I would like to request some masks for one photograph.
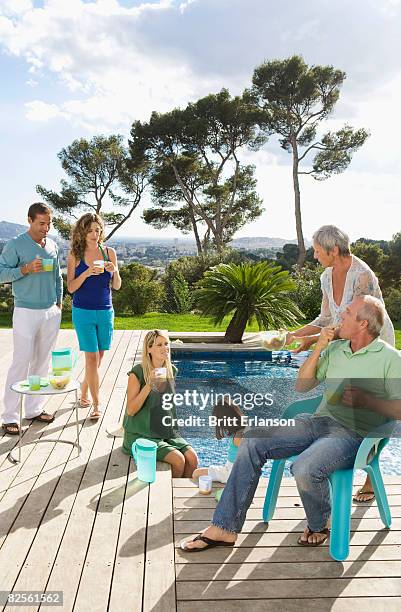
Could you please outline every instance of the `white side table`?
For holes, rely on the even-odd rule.
[[[25,445],[47,442],[59,442],[73,445],[77,447],[79,456],[81,449],[79,442],[79,430],[78,407],[78,390],[80,386],[78,380],[71,380],[67,386],[63,389],[57,390],[53,388],[50,384],[36,391],[31,391],[28,386],[21,386],[25,381],[19,381],[10,386],[12,390],[20,395],[19,410],[19,429],[18,452],[18,462],[13,456],[13,448],[8,454],[8,459],[15,464],[21,461],[21,450],[23,400],[24,395],[49,395],[49,396],[66,394],[75,392],[75,410],[76,424],[77,440],[73,442],[66,440],[51,438],[41,439],[30,442],[26,442]]]

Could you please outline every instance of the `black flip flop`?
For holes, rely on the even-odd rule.
[[[318,534],[325,535],[325,537],[318,542],[310,542],[307,540],[302,540],[301,537],[297,540],[298,545],[303,546],[310,547],[314,547],[322,545],[327,540],[330,533],[330,529],[326,528],[318,532],[314,532],[308,528],[306,529],[308,529],[307,538],[315,533]]]
[[[180,546],[181,550],[188,552],[200,552],[211,548],[225,546],[229,547],[233,547],[235,543],[226,542],[222,541],[214,540],[202,535],[203,534],[199,534],[192,540],[189,541],[194,542],[199,540],[208,545],[201,548],[197,548],[189,549],[185,547],[186,542],[181,543]]]

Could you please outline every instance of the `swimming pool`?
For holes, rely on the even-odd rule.
[[[286,351],[269,353],[265,351],[205,351],[199,352],[181,350],[173,353],[173,363],[177,366],[176,393],[188,392],[187,398],[194,399],[192,392],[196,392],[197,403],[191,401],[177,407],[177,417],[186,420],[188,424],[180,426],[180,434],[192,444],[198,455],[201,466],[226,463],[228,440],[216,440],[213,426],[208,426],[208,417],[219,394],[229,393],[231,397],[245,398],[250,395],[259,394],[263,396],[272,395],[273,404],[254,407],[243,405],[243,412],[251,417],[257,415],[264,418],[280,417],[287,405],[301,397],[295,390],[295,382],[301,358],[292,356]],[[399,438],[393,438],[382,453],[381,467],[384,474],[401,474],[401,444]],[[308,394],[303,394],[301,398],[312,397],[321,394],[321,390],[316,389]],[[268,463],[263,472],[264,477],[269,474],[270,467]],[[286,467],[286,476],[291,474]]]

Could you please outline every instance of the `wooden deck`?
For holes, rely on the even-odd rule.
[[[138,359],[142,331],[116,331],[112,349],[106,354],[101,373],[105,414],[100,422],[88,421],[88,409],[80,409],[81,443],[83,450],[77,459],[73,446],[53,443],[28,445],[24,450],[22,463],[13,467],[6,459],[16,440],[0,434],[0,591],[63,591],[63,611],[116,612],[159,611],[200,612],[215,607],[221,612],[246,610],[258,611],[345,610],[401,611],[401,477],[387,477],[386,482],[394,519],[391,531],[382,530],[376,505],[353,508],[351,554],[346,563],[331,561],[327,546],[306,550],[296,545],[296,537],[303,527],[303,512],[293,481],[288,478],[282,486],[275,516],[268,528],[260,521],[266,482],[261,483],[236,548],[190,554],[179,551],[178,544],[187,534],[197,533],[210,521],[215,503],[214,498],[199,495],[196,486],[188,479],[173,479],[164,464],[158,464],[157,482],[149,487],[136,481],[135,466],[120,450],[121,440],[106,436],[106,426],[119,420],[123,410],[128,371],[134,359]],[[46,437],[75,440],[75,422],[71,397],[52,397],[45,408],[57,412],[55,422],[46,427],[38,423],[27,425],[23,440],[28,441]],[[0,378],[3,388],[12,350],[11,330],[0,330]],[[74,331],[62,330],[57,346],[77,346]],[[4,610],[39,610],[38,606],[0,607]],[[78,371],[84,366],[81,355]]]

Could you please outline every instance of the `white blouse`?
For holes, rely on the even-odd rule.
[[[341,322],[340,315],[352,301],[356,297],[363,295],[370,295],[379,299],[384,304],[382,295],[377,277],[367,264],[356,256],[352,255],[352,263],[347,273],[344,288],[342,299],[340,305],[336,304],[333,297],[332,274],[332,267],[326,268],[321,276],[322,302],[320,315],[310,324],[319,327],[324,327],[329,325],[338,326]],[[395,345],[395,337],[393,325],[389,316],[386,311],[384,324],[379,337],[393,346]]]

